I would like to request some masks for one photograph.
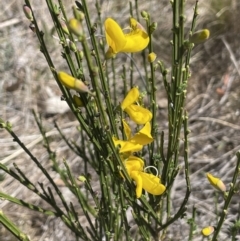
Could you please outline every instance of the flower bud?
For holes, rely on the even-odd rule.
[[[83,107],[84,105],[80,97],[76,95],[73,95],[73,100],[77,107]]]
[[[83,32],[81,23],[75,18],[74,18],[70,20],[69,19],[68,26],[69,28],[72,33],[79,37],[80,36],[81,36]]]
[[[84,182],[87,180],[84,176],[79,176],[78,179],[79,181]]]
[[[210,31],[207,29],[204,29],[200,30],[194,33],[189,39],[190,43],[192,43],[196,44],[204,42],[208,39],[210,35]]]
[[[148,19],[149,18],[149,14],[145,11],[141,11],[141,15],[144,19]]]
[[[91,28],[91,33],[95,33],[97,30],[97,23],[94,23]]]
[[[56,15],[57,16],[61,15],[60,14],[60,8],[57,4],[53,4],[53,11]]]
[[[25,15],[27,18],[28,19],[31,21],[33,21],[33,17],[31,9],[25,4],[23,6],[23,11]]]
[[[211,185],[217,189],[218,190],[224,192],[226,191],[226,187],[222,181],[222,180],[216,177],[215,177],[209,173],[207,173],[207,177]]]
[[[154,62],[157,56],[156,55],[154,52],[151,52],[148,56],[148,62],[150,63]]]
[[[65,22],[64,21],[60,21],[60,23],[61,27],[65,34],[69,35],[69,31],[67,26]]]
[[[157,26],[157,22],[153,22],[150,27],[150,34],[151,34],[156,30]]]
[[[203,228],[201,231],[202,235],[206,237],[210,236],[215,230],[215,227],[211,226],[210,226]]]
[[[77,52],[77,48],[74,42],[70,41],[69,40],[69,45],[70,49],[74,52]]]
[[[82,50],[78,50],[78,53],[81,61],[84,57],[84,52]]]
[[[74,6],[73,9],[73,14],[76,19],[80,21],[82,21],[83,20],[85,16],[84,13]]]
[[[69,75],[66,73],[61,71],[61,72],[58,73],[58,78],[61,83],[66,87],[72,89],[73,89],[80,92],[85,92],[89,93],[90,92],[88,87],[80,80],[73,77],[74,76]]]

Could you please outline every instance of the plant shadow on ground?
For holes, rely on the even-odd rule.
[[[209,28],[212,34],[209,41],[195,47],[191,67],[192,77],[190,78],[186,108],[189,113],[189,128],[191,132],[189,140],[190,152],[189,156],[192,187],[192,192],[189,205],[195,205],[198,213],[196,221],[199,229],[215,220],[214,194],[205,177],[205,173],[210,171],[219,176],[229,186],[234,168],[234,155],[240,148],[240,89],[238,88],[240,79],[240,26],[237,19],[240,13],[240,2],[221,0],[222,6],[213,0],[208,3],[200,3],[200,16],[197,28]],[[30,144],[34,155],[40,159],[42,164],[50,173],[64,194],[71,202],[73,197],[64,186],[59,177],[53,170],[46,151],[41,144],[41,138],[31,111],[33,109],[42,114],[45,128],[49,134],[52,149],[56,151],[59,162],[64,158],[68,160],[72,169],[77,176],[84,172],[80,159],[69,152],[64,142],[54,128],[55,119],[64,133],[69,137],[77,140],[76,129],[78,123],[74,121],[73,116],[65,105],[58,101],[61,94],[38,48],[37,40],[29,29],[22,12],[22,3],[14,0],[11,5],[6,6],[1,2],[0,27],[0,83],[1,87],[0,94],[0,116],[13,124],[14,130],[25,144]],[[0,207],[18,226],[34,240],[67,240],[63,237],[71,237],[71,233],[59,219],[48,217],[1,200]],[[166,67],[170,66],[171,11],[171,7],[168,1],[161,1],[158,7],[153,8],[150,4],[139,1],[140,10],[148,10],[151,14],[154,21],[158,21],[158,29],[154,36],[154,40],[158,57],[165,62]],[[0,130],[1,160],[11,166],[14,161],[33,182],[46,182],[38,169],[19,149],[5,131]],[[48,28],[49,17],[46,13],[46,5],[42,0],[36,11],[37,15],[42,18],[42,27],[47,39],[51,54],[57,63],[59,68],[64,68],[60,54],[57,47],[58,41],[52,38]],[[29,196],[29,191],[6,176],[1,183],[1,190],[19,198],[40,205],[42,201],[33,195]],[[166,97],[163,85],[159,76],[158,87],[158,117],[160,129],[166,131],[167,127],[167,114]],[[183,240],[188,234],[186,221],[191,215],[191,208],[188,209],[186,218],[178,221],[172,225],[168,240]],[[183,170],[181,170],[173,187],[172,202],[173,208],[177,209],[183,200],[184,186]],[[232,221],[236,219],[239,212],[239,193],[233,200],[220,237],[226,238]],[[126,1],[112,7],[116,10],[116,18],[124,15],[129,16]],[[4,228],[0,226],[0,234],[1,240],[16,240]],[[119,62],[118,74],[120,79],[122,62],[126,60],[125,56],[121,55],[115,60]],[[188,1],[187,15],[192,16],[192,7],[195,1]],[[223,199],[219,197],[219,208],[223,204]],[[96,179],[95,191],[99,190]],[[200,241],[200,235],[193,238]],[[66,4],[69,11],[72,7]],[[151,5],[157,6],[152,0]],[[135,83],[140,80],[138,75]],[[86,221],[83,216],[82,222]]]

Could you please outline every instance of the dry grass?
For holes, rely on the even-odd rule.
[[[207,27],[213,33],[211,38],[207,43],[196,46],[191,66],[192,76],[190,80],[186,107],[189,113],[190,143],[190,159],[192,192],[187,212],[187,218],[191,217],[192,204],[197,207],[197,218],[198,232],[203,227],[216,221],[214,201],[214,194],[205,177],[207,171],[222,177],[228,187],[231,180],[235,161],[234,153],[240,149],[240,89],[238,88],[240,80],[240,26],[237,21],[240,13],[240,2],[236,0],[221,0],[222,5],[213,0],[200,3],[200,17],[198,28]],[[66,156],[76,175],[82,173],[81,160],[77,157],[72,155],[54,128],[53,121],[57,120],[63,131],[67,136],[77,139],[75,128],[77,124],[70,113],[64,107],[56,108],[65,110],[61,113],[48,107],[61,95],[39,50],[37,40],[33,33],[28,28],[28,24],[22,12],[22,2],[12,0],[7,3],[0,2],[0,115],[4,119],[12,123],[14,130],[25,144],[30,146],[33,153],[50,172],[53,178],[70,201],[74,201],[72,196],[62,184],[57,174],[52,170],[46,150],[42,147],[40,135],[30,109],[35,109],[44,116],[44,125],[52,141],[52,149],[56,151],[59,162]],[[0,200],[0,207],[24,232],[29,234],[32,240],[65,240],[70,241],[75,239],[59,219],[47,217],[40,214],[23,209],[4,200]],[[151,14],[153,20],[158,22],[158,29],[154,37],[158,57],[166,62],[166,66],[170,66],[171,8],[168,1],[161,1],[153,0],[148,3],[144,1],[139,1],[140,10],[148,10]],[[11,167],[13,162],[17,163],[33,182],[46,182],[39,170],[3,130],[0,130],[0,142],[1,148],[0,159]],[[64,62],[61,56],[57,41],[48,34],[52,26],[43,0],[35,4],[35,13],[41,20],[41,27],[46,33],[49,49],[58,68],[64,68]],[[5,175],[0,190],[17,197],[39,205],[42,201],[38,197],[30,194],[28,190]],[[228,215],[220,235],[220,240],[227,240],[228,228],[232,221],[236,220],[239,210],[239,194],[237,194],[231,204]],[[183,198],[185,182],[183,176],[183,171],[180,172],[173,188],[172,199],[173,210],[177,210]],[[173,224],[168,234],[169,240],[186,240],[188,227],[185,218]],[[112,13],[117,20],[121,20],[124,15],[128,16],[128,0],[116,3],[111,0],[108,8],[112,11],[103,13],[105,17]],[[159,124],[162,131],[167,127],[165,97],[162,84],[159,77]],[[17,240],[0,225],[0,241]],[[187,25],[191,21],[193,0],[188,2],[187,13]],[[69,12],[75,2],[64,1]],[[219,197],[219,209],[223,203],[223,199]],[[200,235],[196,235],[194,240],[201,240]],[[103,1],[104,9],[107,9],[107,2]],[[90,8],[94,9],[94,5],[91,0]],[[120,66],[123,57],[119,57]]]

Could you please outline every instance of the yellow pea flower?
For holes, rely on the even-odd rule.
[[[127,160],[123,162],[125,163],[124,164],[128,173],[130,174],[133,171],[143,171],[143,169],[144,163],[142,159],[135,156],[129,156]]]
[[[215,230],[216,229],[212,226],[210,226],[203,228],[201,231],[202,235],[206,237],[210,236]]]
[[[143,160],[135,156],[130,156],[125,162],[124,160],[124,164],[129,175],[135,182],[136,184],[136,194],[137,198],[140,198],[142,194],[142,189],[146,190],[147,192],[152,194],[155,195],[160,195],[164,192],[166,188],[162,183],[161,185],[161,180],[159,177],[152,175],[154,174],[145,173],[143,170],[144,163]]]
[[[124,110],[130,105],[136,102],[138,99],[140,95],[139,91],[137,87],[133,87],[128,93],[125,98],[122,102],[121,104],[121,108]]]
[[[139,91],[137,87],[133,87],[128,93],[127,95],[121,104],[121,107],[123,111],[127,112],[130,117],[135,123],[140,124],[144,124],[148,122],[152,119],[152,113],[147,109],[139,105],[135,104],[137,101],[139,97]]]
[[[89,89],[81,80],[77,79],[70,75],[62,71],[61,71],[59,72],[58,73],[58,78],[61,83],[66,87],[72,89],[73,89],[80,92],[85,92],[90,93]]]
[[[131,178],[135,181],[136,185],[136,194],[137,198],[141,197],[142,191],[142,189],[146,190],[149,193],[155,195],[161,195],[166,189],[166,188],[161,182],[160,178],[152,174],[143,172],[141,171],[131,171],[129,174]]]
[[[151,126],[150,122],[147,122],[141,130],[133,136],[132,136],[130,127],[129,126],[126,122],[127,121],[123,120],[124,131],[127,137],[127,140],[118,140],[117,138],[113,137],[113,141],[115,146],[121,145],[119,152],[119,153],[123,153],[130,152],[130,153],[140,151],[143,147],[143,145],[146,145],[152,142],[153,140],[152,136],[151,135]]]
[[[153,137],[151,135],[151,126],[150,122],[147,122],[142,129],[138,130],[140,131],[134,135],[131,139],[132,142],[142,144],[140,145],[145,145],[151,143],[153,141]]]
[[[220,191],[224,192],[226,191],[226,187],[224,183],[223,184],[222,180],[216,177],[215,177],[209,173],[206,174],[209,181],[211,185]]]
[[[128,52],[132,53],[134,52],[138,52],[146,48],[149,42],[149,37],[145,30],[144,30],[140,24],[133,18],[130,19],[130,25],[131,29],[129,33],[125,34],[117,22],[116,22],[111,18],[107,18],[104,23],[105,29],[105,34],[107,42],[109,46],[109,48],[106,54],[106,58],[110,58],[115,56],[117,53],[122,52]]]
[[[143,189],[147,191],[149,193],[153,195],[159,195],[163,194],[163,193],[166,189],[166,187],[162,184],[161,183],[161,179],[158,177],[152,174],[143,172],[139,172],[139,174],[142,178],[143,182]]]
[[[129,156],[125,157],[128,159],[125,159],[122,155],[122,159],[124,163],[125,169],[126,167],[127,172],[129,175],[130,177],[130,173],[135,170],[143,171],[144,163],[142,159],[135,156]],[[121,176],[124,178],[124,177],[120,171]]]

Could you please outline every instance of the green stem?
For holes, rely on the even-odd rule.
[[[30,240],[26,234],[22,233],[20,229],[9,219],[7,217],[0,209],[0,223],[14,235],[18,240],[23,241],[30,241]]]
[[[99,77],[101,81],[104,96],[110,123],[112,130],[115,135],[117,135],[117,130],[111,102],[110,95],[109,87],[107,83],[100,58],[100,56],[96,40],[94,33],[92,30],[92,27],[89,14],[88,8],[85,0],[82,0],[82,4],[84,9],[85,17],[89,33],[91,33],[90,38],[91,36],[91,40],[95,53],[95,57],[96,63],[98,67],[99,73]],[[84,48],[87,59],[89,69],[92,73],[91,74],[95,72],[93,68],[92,64],[90,61],[90,51],[85,51],[88,49],[86,45],[85,41],[83,41],[84,45],[83,48]],[[97,80],[96,76],[92,76],[95,87],[95,90],[97,95],[97,99],[101,101],[100,94],[100,88],[98,87]],[[103,116],[106,127],[108,124],[106,116],[106,112],[101,105],[102,101],[99,102],[101,102],[99,108],[100,106],[101,113]]]
[[[225,201],[223,209],[221,213],[220,218],[219,220],[213,236],[212,239],[212,241],[216,241],[224,221],[225,220],[228,213],[228,208],[233,196],[234,195],[239,191],[236,184],[239,175],[240,165],[240,152],[238,152],[236,153],[237,159],[237,161],[231,184],[230,185],[230,189],[227,197]]]
[[[157,230],[159,231],[163,230],[166,228],[175,221],[182,216],[186,210],[186,206],[188,202],[189,196],[190,198],[191,188],[189,176],[189,170],[188,151],[188,136],[189,132],[188,127],[188,118],[186,113],[185,112],[184,123],[184,154],[185,172],[185,177],[187,190],[186,191],[185,196],[181,205],[177,213],[170,219]]]
[[[193,206],[192,211],[192,217],[190,223],[191,221],[190,226],[190,228],[188,241],[192,241],[194,233],[195,229],[196,231],[196,226],[195,221],[197,210],[195,206]]]
[[[44,209],[40,207],[24,201],[23,200],[12,197],[4,193],[0,192],[0,198],[5,199],[11,202],[21,206],[27,207],[29,209],[42,213],[46,215],[53,216],[57,217],[61,215],[55,212],[50,210]]]

